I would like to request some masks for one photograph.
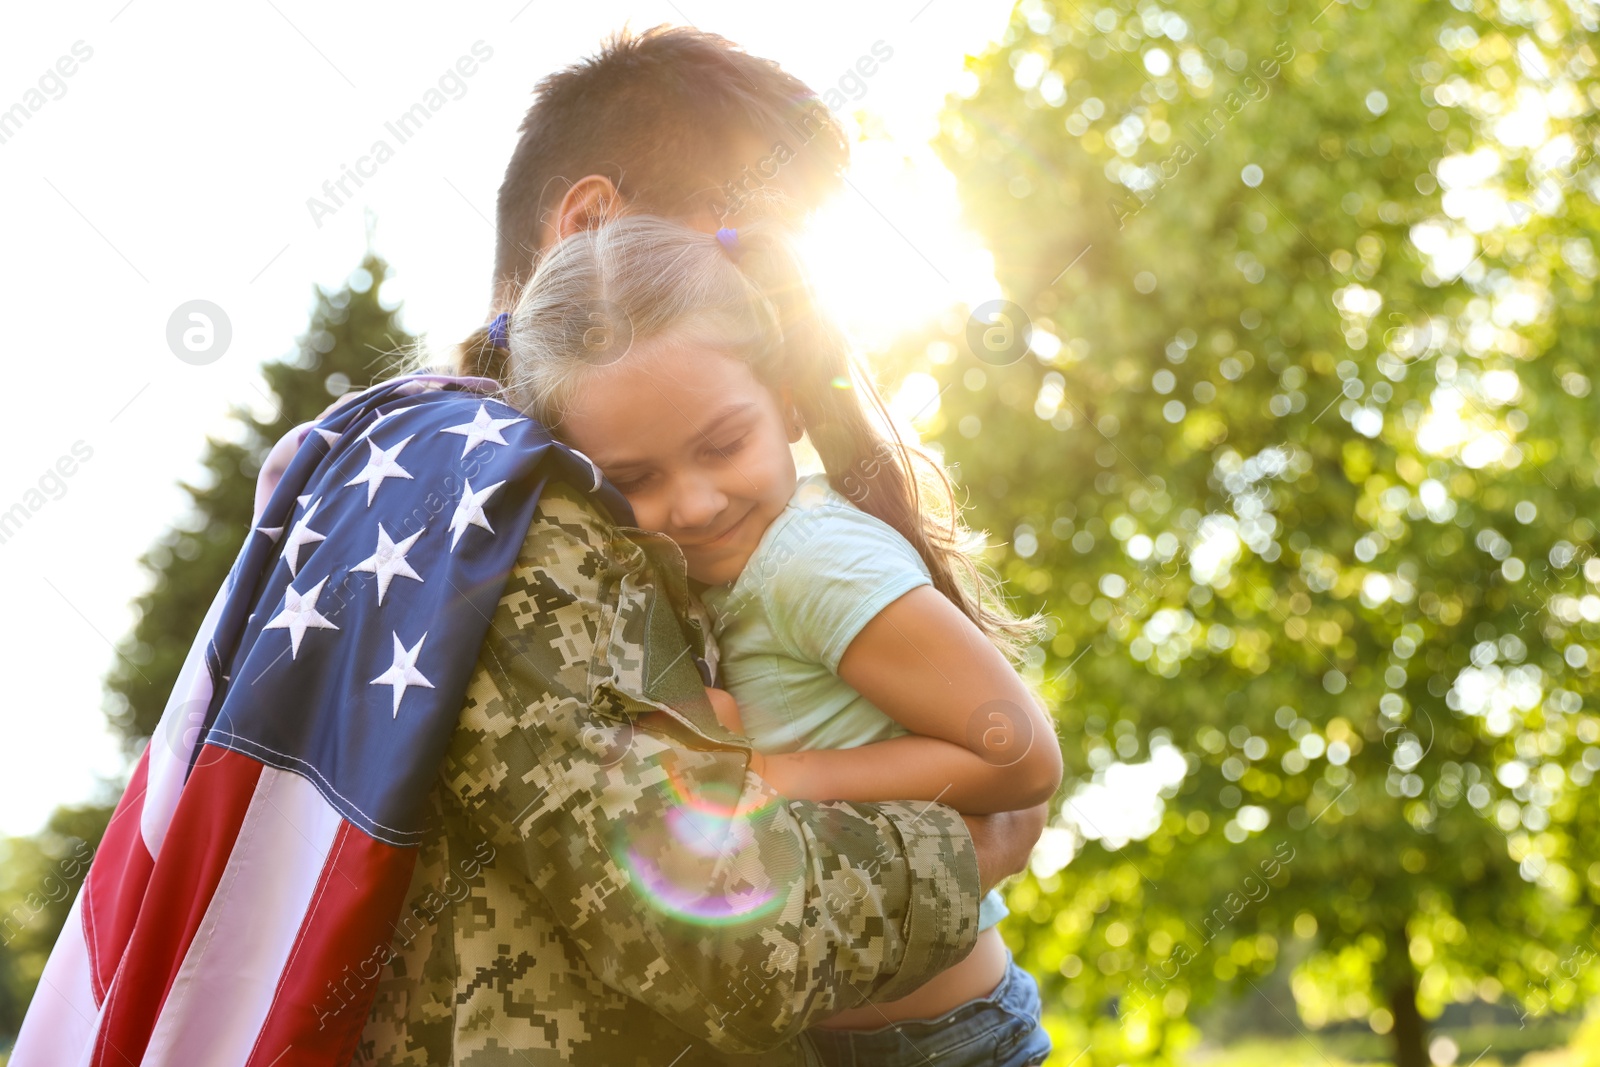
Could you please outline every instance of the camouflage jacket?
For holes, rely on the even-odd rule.
[[[390,948],[371,968],[377,991],[354,1063],[472,1067],[506,1064],[630,1067],[760,1062],[767,1067],[815,1062],[801,1033],[811,1023],[864,1000],[898,998],[965,955],[975,943],[979,890],[975,850],[959,816],[945,805],[789,802],[748,771],[749,749],[716,723],[694,661],[708,631],[690,607],[682,556],[668,538],[610,526],[571,491],[552,484],[541,501],[480,652],[460,720],[431,799],[435,816]],[[636,724],[637,715],[666,710],[672,725]]]

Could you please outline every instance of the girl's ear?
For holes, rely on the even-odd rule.
[[[804,434],[805,430],[804,423],[797,406],[794,402],[792,386],[785,384],[780,388],[779,395],[780,405],[782,409],[789,443],[798,443]]]

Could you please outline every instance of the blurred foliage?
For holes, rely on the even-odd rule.
[[[42,832],[32,837],[0,840],[0,1035],[15,1034],[37,982],[110,817],[112,808],[99,806],[58,807]]]
[[[316,287],[310,325],[293,356],[262,365],[264,414],[243,406],[231,410],[239,428],[235,440],[208,439],[201,461],[204,476],[196,483],[180,483],[191,499],[192,512],[172,527],[140,561],[152,582],[135,603],[137,622],[121,643],[107,679],[112,726],[120,733],[130,754],[136,754],[155,730],[194,637],[249,532],[259,466],[274,443],[296,425],[315,419],[338,395],[392,375],[406,348],[416,343],[398,324],[398,306],[386,303],[380,295],[388,264],[370,250],[344,286],[331,291]],[[15,1033],[87,867],[84,856],[97,848],[113,807],[58,808],[40,836],[0,840],[0,1038]]]
[[[968,85],[947,103],[938,144],[1014,307],[949,321],[901,347],[896,365],[930,373],[947,392],[921,426],[957,468],[978,520],[1008,545],[995,559],[1022,602],[1051,616],[1052,634],[1032,664],[1057,710],[1068,769],[1063,813],[1011,898],[1007,936],[1060,1015],[1060,1063],[1168,1063],[1197,1040],[1191,1006],[1250,991],[1281,964],[1290,968],[1296,1029],[1356,1018],[1389,1035],[1398,1064],[1427,1064],[1427,1021],[1455,1001],[1504,1001],[1532,1015],[1569,1010],[1599,989],[1600,819],[1586,793],[1600,764],[1593,676],[1600,625],[1595,528],[1600,479],[1591,382],[1597,372],[1593,229],[1600,216],[1594,113],[1600,97],[1593,4],[1552,2],[1108,3],[1021,2],[1001,44],[969,62]],[[1148,821],[1116,802],[1142,790],[1155,801]]]

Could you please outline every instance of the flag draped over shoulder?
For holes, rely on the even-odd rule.
[[[363,1027],[375,981],[355,1000],[329,998],[330,981],[382,958],[411,876],[426,798],[457,720],[482,641],[547,480],[556,477],[590,494],[620,523],[632,523],[630,508],[586,457],[553,441],[540,424],[486,395],[496,384],[486,379],[415,375],[374,386],[312,424],[300,425],[273,449],[258,481],[255,525],[196,636],[158,728],[138,762],[43,975],[10,1060],[10,1067],[133,1065],[276,1067],[346,1064]]]

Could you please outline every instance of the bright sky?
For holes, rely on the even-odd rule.
[[[508,0],[478,5],[326,5],[290,0],[215,5],[179,0],[103,0],[98,3],[18,8],[0,45],[0,114],[20,103],[32,112],[19,129],[0,125],[0,196],[9,207],[0,266],[15,379],[42,382],[0,427],[7,461],[0,476],[0,512],[41,500],[28,495],[64,456],[72,473],[0,546],[0,577],[12,605],[0,630],[8,694],[0,727],[0,835],[34,832],[55,805],[86,799],[126,767],[103,722],[101,682],[144,580],[135,560],[183,510],[177,479],[194,476],[206,434],[226,434],[228,405],[257,402],[258,364],[289,353],[308,320],[312,284],[338,285],[363,254],[367,211],[377,218],[376,247],[396,268],[391,295],[405,299],[405,325],[446,345],[481,323],[488,298],[494,196],[532,87],[540,76],[585,54],[611,29],[693,22],[781,63],[821,93],[835,86],[878,41],[893,50],[852,103],[885,138],[863,147],[816,259],[848,322],[868,340],[953,303],[975,304],[996,295],[987,257],[959,224],[952,180],[925,146],[944,95],[958,83],[964,53],[980,51],[1004,29],[1010,0],[908,0],[870,5],[828,0],[797,7],[714,0],[566,5]],[[415,103],[479,43],[493,52],[441,110],[332,215],[315,221],[305,203],[385,135],[384,126]],[[199,298],[221,306],[232,325],[231,345],[220,360],[200,367],[177,359],[166,343],[168,319],[179,305]]]

